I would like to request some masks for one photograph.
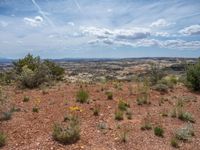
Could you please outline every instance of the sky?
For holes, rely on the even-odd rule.
[[[43,58],[108,58],[153,57],[200,57],[200,0],[0,0],[0,58],[20,58],[24,56],[28,53],[41,56]]]

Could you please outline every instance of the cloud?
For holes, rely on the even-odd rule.
[[[123,40],[134,40],[146,38],[150,36],[150,30],[146,28],[139,28],[123,29],[116,29],[112,30],[104,28],[90,27],[81,27],[80,29],[82,33],[86,35],[90,35],[94,36],[99,39],[108,39]]]
[[[73,26],[71,27],[75,26],[74,22],[69,22],[67,23],[69,26]]]
[[[135,41],[120,41],[109,39],[95,39],[97,40],[92,40],[87,43],[92,44],[97,44],[102,43],[108,45],[118,45],[123,46],[140,47],[150,47],[155,46],[160,48],[177,49],[199,49],[200,47],[200,41],[186,41],[178,39],[176,40],[168,40],[164,41],[153,39],[142,39]]]
[[[153,33],[154,36],[161,37],[169,37],[170,36],[169,33],[165,32],[157,32]]]
[[[161,43],[163,45],[161,46],[165,48],[178,49],[199,49],[200,47],[200,41],[187,41],[178,39],[176,40],[168,40]]]
[[[105,28],[89,27],[81,27],[81,30],[84,36],[92,36],[93,40],[89,40],[88,44],[97,44],[116,45],[124,46],[139,47],[150,47],[155,46],[160,48],[179,49],[199,49],[200,47],[200,41],[187,41],[179,39],[171,40],[169,40],[151,39],[151,36],[160,37],[170,37],[169,33],[165,32],[153,32],[151,31],[147,28],[142,28],[122,29],[113,29],[113,30]]]
[[[37,4],[35,0],[32,0],[33,5],[37,8],[39,13],[40,13],[43,18],[45,18],[45,21],[46,19],[48,23],[53,27],[55,27],[55,26],[51,19],[48,18],[50,17],[47,17],[46,13],[43,11],[42,11],[41,7]]]
[[[167,22],[165,19],[158,19],[158,20],[154,22],[149,26],[152,27],[166,27],[172,24],[172,23]]]
[[[25,16],[24,21],[27,25],[29,25],[33,27],[37,27],[41,26],[42,22],[43,24],[43,18],[41,16],[37,16],[33,18],[30,18],[26,17]]]
[[[5,27],[9,26],[8,25],[8,23],[4,21],[0,21],[0,26]]]
[[[114,10],[110,8],[106,10],[108,11],[106,12],[110,13]]]
[[[183,34],[184,35],[200,35],[200,25],[192,25],[190,26],[185,28],[179,31],[179,33]]]

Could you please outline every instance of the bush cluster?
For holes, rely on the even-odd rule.
[[[88,92],[82,89],[81,89],[77,92],[76,97],[76,101],[82,103],[84,103],[88,102],[89,95]]]
[[[197,91],[200,91],[200,59],[196,64],[188,65],[186,71],[186,77],[189,88],[190,86],[193,90]]]
[[[22,59],[17,60],[19,61],[13,62],[14,68],[14,70],[16,74],[21,86],[27,88],[34,88],[40,86],[42,83],[47,82],[51,80],[54,80],[61,79],[64,73],[64,69],[59,66],[53,62],[52,62],[48,60],[43,61],[39,58],[41,57],[34,57],[30,54],[29,54]]]
[[[54,125],[53,132],[52,137],[53,135],[54,140],[55,140],[61,143],[66,144],[71,144],[77,142],[80,138],[80,125],[79,118],[76,116],[72,116],[74,117],[71,117],[69,121],[67,126],[63,126],[56,124]]]

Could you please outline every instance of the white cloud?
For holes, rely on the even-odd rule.
[[[107,9],[108,14],[109,13],[113,11],[113,10],[109,8],[110,9]]]
[[[107,38],[118,40],[134,40],[146,38],[149,36],[150,36],[150,30],[146,28],[139,28],[123,29],[118,29],[112,30],[104,28],[90,27],[81,27],[80,29],[84,35],[90,35],[94,36],[99,39],[109,39]]]
[[[0,26],[5,27],[9,26],[8,25],[8,23],[4,21],[0,21]]]
[[[92,36],[90,37],[94,39],[88,42],[88,44],[97,44],[116,45],[126,46],[139,47],[147,47],[156,46],[161,48],[178,49],[199,49],[200,47],[200,41],[187,41],[179,39],[173,40],[166,40],[150,39],[151,35],[156,36],[169,37],[169,34],[166,32],[152,32],[148,29],[146,28],[142,28],[122,29],[118,29],[112,30],[104,28],[90,27],[81,27],[81,30],[84,36]]]
[[[24,22],[28,25],[33,26],[31,27],[36,27],[41,26],[43,22],[43,18],[41,16],[37,16],[33,18],[29,18],[25,17],[24,20]]]
[[[73,26],[71,27],[75,26],[74,22],[69,22],[67,23],[69,26]]]
[[[179,33],[186,35],[200,35],[200,25],[192,25],[190,26],[185,28],[179,31]]]
[[[157,32],[153,33],[154,36],[161,37],[169,37],[170,36],[169,33],[165,32]]]
[[[123,46],[140,47],[150,47],[155,46],[161,48],[178,49],[199,49],[200,47],[200,41],[186,41],[178,39],[176,40],[170,40],[162,41],[154,39],[142,39],[134,41],[120,41],[109,39],[97,39],[87,42],[90,44],[97,44],[101,43],[109,45],[119,45]]]
[[[158,19],[158,20],[154,22],[149,26],[152,27],[166,27],[172,24],[172,23],[167,22],[165,19]]]
[[[162,42],[162,46],[166,48],[177,49],[199,49],[200,47],[200,41],[189,41],[181,40],[177,39],[179,40],[169,40]]]

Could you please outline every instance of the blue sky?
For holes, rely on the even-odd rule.
[[[186,57],[200,57],[200,0],[0,0],[0,57],[15,58],[19,58],[29,53],[40,56],[44,58],[109,58],[132,57],[155,57],[159,56]]]

